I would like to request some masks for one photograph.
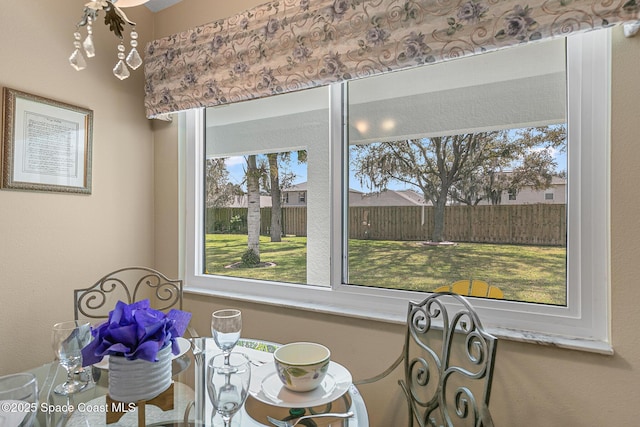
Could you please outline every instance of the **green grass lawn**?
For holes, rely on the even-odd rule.
[[[454,246],[422,246],[418,242],[400,241],[349,240],[349,282],[354,284],[387,288],[429,291],[457,280],[471,278],[484,280],[502,289],[506,299],[533,302],[564,305],[566,299],[565,280],[566,248],[556,247],[461,243]],[[213,274],[296,283],[306,283],[306,237],[284,237],[280,243],[271,243],[269,237],[262,236],[260,241],[261,261],[275,263],[275,267],[261,268],[224,268],[239,261],[246,250],[247,240],[245,235],[209,234],[206,240],[206,265],[208,274]]]
[[[241,261],[242,254],[247,250],[247,236],[232,234],[206,234],[206,273],[211,274],[295,283],[306,283],[306,237],[283,237],[281,243],[272,243],[268,236],[260,236],[260,243],[261,261],[275,263],[275,267],[261,268],[225,268],[230,265]]]

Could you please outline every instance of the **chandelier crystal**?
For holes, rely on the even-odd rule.
[[[142,58],[137,50],[138,40],[138,34],[135,29],[135,22],[128,19],[122,8],[140,5],[149,0],[92,0],[85,4],[83,15],[74,33],[74,50],[69,58],[70,65],[79,72],[88,66],[85,58],[91,58],[95,56],[95,46],[93,42],[93,23],[97,21],[99,13],[103,11],[105,15],[104,22],[109,28],[120,40],[117,56],[118,60],[113,69],[113,75],[122,81],[130,76],[129,68],[134,70],[142,65]],[[127,25],[131,26],[130,37],[130,43],[131,48],[128,54],[124,54],[126,50],[123,33]],[[86,27],[86,36],[82,42],[81,27]]]

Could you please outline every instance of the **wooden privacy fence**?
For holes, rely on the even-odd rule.
[[[205,229],[207,233],[247,233],[247,208],[207,208],[207,212],[205,220]],[[306,207],[289,207],[283,208],[282,217],[283,233],[298,236],[306,236]],[[270,231],[271,215],[271,207],[267,208],[261,208],[261,223],[260,234],[265,235],[269,235]]]
[[[445,223],[444,240],[458,242],[545,245],[566,246],[566,206],[558,204],[530,204],[524,205],[451,206],[445,207]],[[349,230],[350,238],[362,239],[422,241],[431,240],[434,221],[434,207],[409,206],[405,207],[350,207]]]
[[[558,204],[530,204],[528,205],[451,206],[445,207],[445,225],[444,240],[458,242],[566,246],[566,206]],[[410,241],[428,241],[432,237],[434,208],[430,207],[415,206],[389,207],[351,207],[349,211],[349,237],[355,239]],[[229,232],[246,233],[246,208],[219,208],[208,210],[206,225],[208,233],[221,232]],[[283,233],[300,236],[306,236],[306,207],[285,207],[283,211]],[[263,208],[261,212],[261,234],[269,235],[271,208]]]

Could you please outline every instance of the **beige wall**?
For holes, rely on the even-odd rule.
[[[0,375],[36,366],[53,359],[50,338],[51,324],[73,318],[72,289],[91,285],[102,275],[119,267],[132,264],[154,265],[154,202],[153,133],[143,109],[143,74],[140,68],[129,80],[119,81],[110,73],[116,61],[116,39],[102,23],[102,15],[94,31],[98,53],[85,71],[77,72],[69,66],[68,59],[73,49],[73,32],[83,10],[84,1],[35,1],[3,0],[0,5],[0,85],[94,110],[93,159],[93,195],[78,195],[0,190]],[[142,8],[130,13],[130,18],[138,21],[142,44],[151,39],[153,14]]]
[[[623,38],[621,28],[617,28],[614,35],[612,130],[612,206],[611,210],[612,230],[611,260],[612,294],[612,332],[615,356],[607,356],[502,340],[499,345],[491,406],[496,425],[505,427],[552,426],[637,426],[636,404],[640,377],[640,335],[637,325],[640,321],[640,286],[637,281],[640,276],[640,217],[638,213],[640,170],[636,165],[640,159],[640,122],[637,118],[640,101],[640,85],[637,80],[637,71],[640,67],[640,37],[628,39]],[[348,366],[355,378],[367,377],[384,369],[396,356],[402,344],[402,328],[393,325],[265,305],[190,295],[185,305],[194,313],[194,326],[203,334],[209,334],[209,315],[214,309],[229,306],[240,307],[245,318],[243,334],[248,337],[260,337],[280,342],[308,339],[320,341],[331,347],[336,360]],[[189,0],[156,15],[156,36],[165,36],[239,11],[262,2],[223,2],[226,9],[207,8],[204,0]],[[394,377],[382,384],[362,386],[361,391],[367,402],[372,427],[394,427],[404,424],[395,417],[406,412]]]

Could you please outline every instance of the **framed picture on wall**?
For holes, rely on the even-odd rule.
[[[41,97],[5,87],[3,91],[2,171],[2,188],[7,189],[91,194],[91,174],[93,111],[88,109]]]

